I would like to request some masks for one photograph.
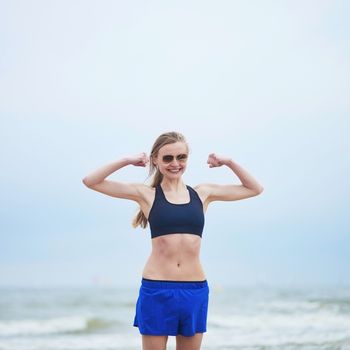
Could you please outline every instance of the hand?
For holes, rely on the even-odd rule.
[[[225,164],[229,161],[229,158],[220,156],[214,153],[210,153],[212,154],[209,154],[207,162],[208,163],[210,168],[215,167],[219,167]]]
[[[135,166],[141,166],[145,167],[149,162],[149,158],[145,152],[143,152],[139,154],[134,156],[129,157],[130,164],[131,164]]]

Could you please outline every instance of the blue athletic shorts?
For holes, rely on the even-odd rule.
[[[174,335],[192,336],[196,333],[202,333],[207,331],[207,319],[209,296],[209,288],[207,280],[199,281],[178,281],[156,280],[142,278],[138,298],[136,304],[136,311],[133,326],[138,327],[141,334],[146,335]]]

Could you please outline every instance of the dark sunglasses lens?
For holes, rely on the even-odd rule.
[[[167,155],[163,156],[163,162],[168,163],[172,162],[174,158],[174,156],[172,155]],[[185,161],[187,158],[187,154],[181,154],[176,157],[176,159],[179,161]]]
[[[167,155],[163,156],[163,161],[166,163],[170,163],[173,159],[174,157],[171,155]]]

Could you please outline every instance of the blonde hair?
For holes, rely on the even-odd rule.
[[[181,133],[173,131],[167,132],[160,135],[156,140],[153,145],[150,155],[149,169],[149,173],[148,178],[154,173],[155,173],[151,180],[150,186],[154,187],[158,186],[161,182],[163,178],[163,174],[159,170],[157,166],[153,163],[153,159],[157,158],[160,148],[168,144],[179,142],[184,142],[186,145],[189,152],[189,147],[185,138]],[[140,208],[138,212],[134,218],[131,225],[135,228],[140,225],[143,228],[147,228],[148,220]]]

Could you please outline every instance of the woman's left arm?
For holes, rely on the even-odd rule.
[[[209,202],[217,200],[220,201],[232,201],[252,197],[258,195],[263,192],[264,188],[260,183],[241,166],[231,159],[233,158],[223,157],[213,153],[209,155],[207,163],[208,163],[210,168],[217,167],[225,165],[231,169],[235,173],[242,183],[241,185],[222,185],[205,183],[197,186],[201,187],[207,194],[207,201]]]

